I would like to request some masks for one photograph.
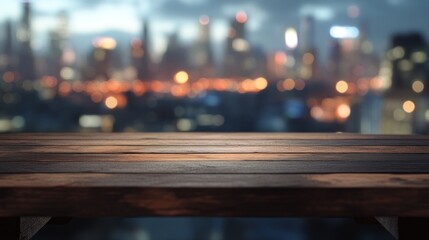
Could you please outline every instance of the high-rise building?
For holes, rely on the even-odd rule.
[[[364,79],[369,79],[377,76],[379,69],[379,59],[373,52],[371,43],[367,37],[365,25],[361,24],[359,28],[352,26],[333,26],[330,31],[330,33],[333,38],[333,45],[331,49],[329,71],[330,69],[330,74],[329,78],[333,81],[337,81],[342,80],[356,84],[359,81],[367,81]]]
[[[116,40],[110,37],[100,37],[93,40],[93,50],[90,54],[88,58],[88,64],[84,67],[84,71],[83,75],[85,80],[92,80],[96,79],[103,80],[107,80],[111,78],[114,69],[115,63],[119,59],[115,54],[115,50],[117,46]]]
[[[300,65],[299,68],[299,77],[307,80],[315,77],[317,73],[317,66],[316,51],[314,43],[314,18],[311,16],[306,16],[301,20],[300,32],[299,51],[300,49],[299,60]]]
[[[188,69],[189,67],[189,58],[187,49],[180,42],[177,34],[175,33],[170,36],[168,42],[167,48],[164,54],[160,65],[162,70],[160,73],[161,78],[167,80],[171,80],[177,72]]]
[[[17,37],[19,42],[19,53],[18,58],[19,70],[18,68],[20,79],[23,80],[35,80],[36,78],[35,60],[33,51],[32,46],[32,40],[31,17],[31,4],[29,1],[25,1],[21,4],[23,4],[23,14],[21,22],[17,33]]]
[[[306,16],[301,20],[300,27],[300,38],[299,44],[300,52],[303,54],[308,52],[312,52],[314,49],[314,18],[311,16]]]
[[[141,38],[133,40],[131,47],[131,52],[132,62],[137,74],[137,78],[141,80],[145,81],[149,80],[153,78],[152,65],[150,51],[150,43],[149,38],[150,40],[149,29],[149,24],[148,20],[145,20],[143,26]]]
[[[3,42],[2,47],[0,50],[0,78],[5,72],[9,72],[13,71],[15,59],[14,60],[13,49],[13,35],[12,24],[10,21],[6,21],[5,25]]]
[[[392,40],[391,47],[387,54],[387,57],[391,64],[392,76],[392,88],[403,89],[412,89],[413,84],[418,81],[426,85],[428,74],[428,61],[427,57],[428,51],[428,46],[423,36],[417,32],[413,34],[399,34],[394,36]]]
[[[54,76],[58,79],[65,80],[72,80],[76,78],[75,63],[75,54],[69,43],[69,37],[68,16],[66,12],[63,11],[58,14],[58,24],[57,28],[49,33],[49,42],[50,40],[48,57],[47,74]]]
[[[245,26],[247,21],[247,16],[245,12],[238,12],[235,17],[231,22],[231,26],[228,33],[225,53],[224,68],[224,75],[231,77],[244,77],[251,76],[256,65],[256,61],[251,56],[251,48],[246,36]]]
[[[199,34],[197,42],[194,49],[194,53],[192,57],[192,64],[196,69],[200,76],[214,76],[214,61],[213,52],[211,46],[210,22],[209,16],[201,16],[199,19]]]
[[[401,34],[395,35],[392,39],[390,48],[387,53],[385,62],[380,71],[380,76],[388,90],[384,93],[381,133],[427,133],[429,128],[425,110],[429,104],[427,94],[428,66],[428,46],[423,36],[419,33],[413,33],[411,34]]]

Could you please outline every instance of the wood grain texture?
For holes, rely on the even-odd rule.
[[[276,140],[274,139],[285,140],[293,139],[300,140],[330,140],[334,139],[339,140],[343,139],[358,140],[378,139],[395,140],[402,140],[406,139],[417,140],[428,140],[427,136],[417,135],[375,135],[365,134],[343,133],[200,133],[173,133],[151,132],[147,132],[143,133],[26,133],[4,134],[0,134],[0,139],[5,140],[90,140],[88,139],[97,140],[143,140],[147,139],[151,140],[160,139],[175,140],[173,139],[205,140],[220,140],[246,140],[250,139],[259,140]]]
[[[139,133],[105,134],[84,133],[66,134],[28,133],[0,135],[0,216],[64,216],[69,217],[130,216],[353,216],[384,216],[429,217],[429,137],[421,136],[339,134],[255,133]]]
[[[115,154],[138,153],[174,153],[178,154],[189,153],[371,153],[408,153],[425,154],[429,153],[429,146],[356,146],[328,146],[324,145],[302,146],[291,146],[287,145],[281,146],[202,146],[189,146],[161,145],[139,146],[89,146],[85,145],[75,146],[0,146],[0,152],[10,153],[19,152],[32,153],[36,154],[43,153],[106,153]]]
[[[292,160],[288,161],[248,161],[160,161],[151,162],[149,161],[137,162],[50,162],[33,162],[29,161],[21,162],[0,162],[0,173],[151,173],[174,174],[184,173],[191,174],[221,174],[226,173],[231,174],[254,173],[254,174],[265,173],[279,174],[286,173],[426,173],[429,168],[429,161],[413,160],[404,161],[398,160],[389,161],[387,165],[385,160],[368,160],[364,160],[332,161],[327,160],[323,161],[296,161]]]
[[[140,139],[132,140],[120,139],[116,140],[90,139],[77,139],[73,140],[57,139],[54,140],[48,139],[42,141],[38,140],[20,139],[7,139],[9,140],[0,139],[0,144],[3,146],[83,146],[81,145],[90,146],[320,146],[375,146],[379,145],[384,146],[429,146],[429,140],[422,139],[418,140],[414,139],[367,139],[363,140],[349,139],[323,139],[323,141],[316,139],[264,139],[262,142],[261,139],[177,139]]]
[[[407,161],[411,160],[418,161],[427,161],[429,157],[425,154],[413,154],[409,153],[405,154],[373,153],[369,154],[363,153],[302,153],[298,154],[290,153],[228,153],[224,154],[220,153],[215,154],[209,153],[184,153],[180,154],[168,153],[148,153],[120,154],[120,156],[113,154],[106,154],[102,153],[98,154],[82,153],[37,153],[39,154],[16,152],[0,152],[0,162],[14,162],[18,161],[39,162],[127,162],[162,161],[253,161],[341,161],[357,161],[361,160],[378,161]]]
[[[0,201],[0,215],[5,216],[28,214],[35,215],[43,213],[45,214],[82,217],[101,216],[272,216],[374,216],[378,215],[425,216],[429,215],[429,202],[428,175],[408,175],[362,174],[286,175],[201,175],[193,174],[189,175],[111,174],[18,174],[20,175],[1,176],[0,183],[2,194]]]

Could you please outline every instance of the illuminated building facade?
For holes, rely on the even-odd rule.
[[[250,44],[246,38],[246,31],[245,27],[248,20],[247,14],[244,12],[238,12],[235,17],[231,22],[231,25],[228,33],[225,53],[224,60],[224,75],[228,77],[244,77],[251,76],[256,65],[255,59],[251,57],[251,48]]]
[[[420,133],[427,132],[428,128],[429,116],[426,116],[426,109],[429,105],[425,87],[427,83],[428,65],[427,55],[428,53],[428,47],[424,37],[419,34],[400,34],[393,37],[391,46],[387,53],[385,62],[380,74],[384,81],[384,85],[387,89],[383,102],[381,133],[400,133],[404,134],[411,133]]]
[[[144,81],[150,81],[153,77],[152,68],[152,64],[150,52],[150,43],[149,38],[150,40],[149,29],[149,24],[148,20],[145,20],[143,26],[141,39],[135,39],[131,44],[131,53],[132,63],[136,71],[138,79]]]
[[[12,33],[13,35],[12,25],[10,21],[7,21],[5,24],[4,31],[4,35],[2,47],[0,50],[0,78],[2,75],[4,79],[4,74],[9,75],[14,78],[14,64],[15,62],[13,48],[13,38]]]
[[[93,41],[93,50],[90,55],[88,60],[90,65],[85,68],[85,75],[87,80],[92,80],[96,79],[103,80],[107,80],[111,78],[115,65],[116,61],[119,59],[114,57],[117,44],[115,39],[108,37],[101,37],[97,38]]]
[[[177,33],[170,35],[167,48],[163,56],[160,66],[162,70],[159,75],[162,79],[167,80],[171,80],[176,73],[182,70],[187,70],[189,67],[189,57],[187,49],[180,42]]]
[[[58,24],[57,28],[49,33],[49,51],[47,65],[47,74],[55,77],[59,80],[73,80],[77,79],[78,75],[76,71],[75,53],[71,47],[69,41],[69,21],[68,16],[66,12],[63,11],[58,14]]]
[[[311,79],[316,75],[318,75],[317,71],[316,52],[314,41],[314,18],[310,16],[307,16],[302,19],[300,29],[301,32],[300,36],[299,47],[299,59],[300,57],[299,66],[299,77],[306,80]]]
[[[192,64],[196,69],[196,70],[200,76],[206,77],[210,76],[214,76],[215,72],[214,65],[214,58],[211,43],[211,27],[210,20],[208,16],[201,16],[199,19],[199,34],[197,42],[195,46],[194,53],[192,57]]]

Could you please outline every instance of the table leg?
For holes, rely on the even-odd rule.
[[[0,218],[0,239],[9,240],[28,240],[32,238],[50,219],[50,217],[7,217],[3,218]]]
[[[377,221],[387,229],[396,239],[401,240],[425,240],[429,239],[429,218],[402,217],[376,217]]]

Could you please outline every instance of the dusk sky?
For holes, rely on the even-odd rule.
[[[299,27],[299,21],[303,16],[312,15],[316,19],[315,30],[315,41],[319,49],[328,49],[330,40],[329,29],[332,25],[357,25],[363,21],[368,25],[368,38],[374,43],[376,52],[382,53],[387,46],[391,34],[398,32],[404,32],[417,31],[422,32],[429,40],[429,16],[427,12],[429,8],[429,0],[363,0],[359,1],[341,0],[327,0],[323,1],[309,0],[294,1],[290,0],[261,0],[257,1],[245,0],[110,0],[33,0],[33,28],[35,35],[35,47],[40,48],[47,44],[46,32],[56,27],[57,23],[56,14],[62,10],[66,10],[70,17],[70,30],[72,34],[102,33],[111,30],[121,31],[137,36],[141,30],[142,18],[150,19],[151,23],[152,44],[158,54],[162,52],[166,43],[166,36],[176,31],[184,42],[190,43],[196,38],[198,17],[202,15],[209,15],[212,25],[212,34],[215,44],[221,45],[225,38],[229,20],[238,11],[245,11],[249,17],[248,28],[250,41],[255,45],[262,47],[268,52],[284,48],[284,32],[287,27]],[[21,14],[21,1],[0,0],[0,23],[7,19],[18,20]],[[348,10],[352,5],[359,8],[359,16],[355,18],[348,17]],[[327,55],[327,50],[323,50],[322,55]]]

